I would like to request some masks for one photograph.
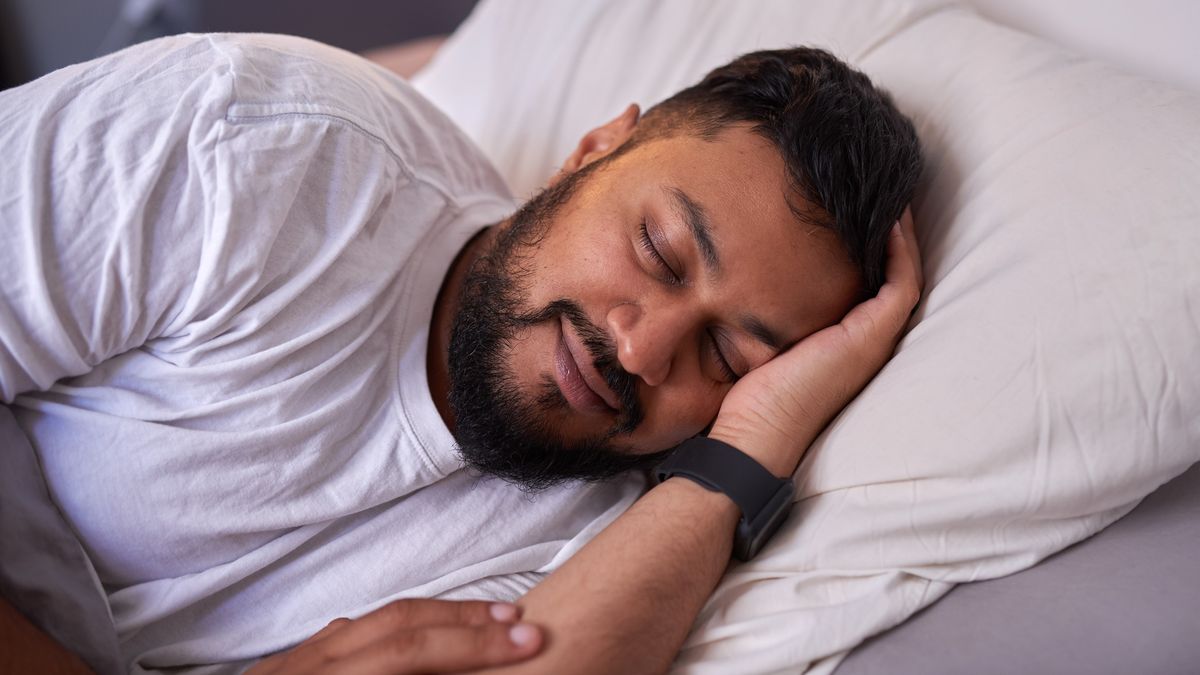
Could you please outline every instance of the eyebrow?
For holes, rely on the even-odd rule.
[[[767,326],[761,320],[753,316],[748,315],[741,317],[740,322],[742,328],[752,335],[755,339],[771,348],[777,352],[782,352],[785,348],[785,343],[778,333]]]
[[[665,188],[678,214],[685,220],[698,248],[710,275],[714,276],[720,272],[720,260],[711,236],[711,221],[705,208],[687,195],[682,189],[672,186]],[[778,332],[771,329],[760,319],[750,314],[741,317],[739,322],[742,328],[754,338],[777,352],[783,351],[786,345]]]
[[[711,276],[717,275],[720,270],[720,261],[711,234],[711,222],[705,208],[691,198],[681,189],[677,187],[667,187],[666,191],[670,197],[677,213],[681,216],[688,226],[707,269]]]

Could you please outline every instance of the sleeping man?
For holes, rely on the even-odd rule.
[[[0,142],[7,169],[0,177],[0,394],[30,441],[50,498],[87,556],[110,614],[123,670],[190,667],[258,672],[447,672],[500,666],[516,672],[627,673],[664,671],[733,554],[750,558],[791,506],[790,475],[816,434],[887,361],[921,293],[920,264],[907,211],[922,164],[914,128],[866,78],[823,51],[802,48],[745,55],[641,115],[636,105],[584,135],[547,188],[515,212],[502,179],[460,131],[402,81],[356,57],[303,40],[264,36],[187,36],[148,43],[0,94]],[[28,660],[72,658],[5,605],[0,652]],[[675,447],[656,486],[646,491],[644,473]]]

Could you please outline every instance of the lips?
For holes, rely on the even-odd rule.
[[[619,410],[619,402],[594,366],[587,350],[579,340],[565,318],[560,318],[560,336],[555,355],[555,379],[563,394],[572,407],[585,412],[613,413]]]

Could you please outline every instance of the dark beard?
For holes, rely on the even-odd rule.
[[[604,162],[597,162],[567,177],[527,202],[514,216],[509,227],[498,234],[494,248],[475,262],[465,279],[449,347],[450,400],[461,458],[474,470],[512,482],[532,492],[572,480],[597,481],[656,464],[668,453],[632,454],[613,445],[613,438],[632,432],[645,417],[636,393],[637,379],[622,369],[617,361],[615,348],[605,332],[592,324],[574,301],[558,299],[539,311],[520,313],[525,289],[521,282],[527,271],[524,256],[537,247],[556,213]],[[569,405],[551,377],[545,378],[535,396],[524,396],[508,371],[504,356],[517,332],[559,315],[568,320],[581,337],[596,367],[621,402],[615,425],[601,436],[570,443],[555,435],[546,420],[551,412],[565,410]]]

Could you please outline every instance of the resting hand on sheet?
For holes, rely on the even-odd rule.
[[[521,661],[535,655],[542,648],[542,635],[539,629],[527,623],[518,623],[520,609],[514,604],[472,601],[449,601],[422,599],[406,599],[393,602],[356,620],[337,619],[294,648],[260,661],[246,673],[255,675],[352,672],[366,674],[444,673],[478,669]]]
[[[868,383],[890,358],[922,293],[923,276],[910,208],[906,210],[889,238],[886,268],[886,281],[877,294],[852,309],[841,322],[811,335],[762,366],[751,371],[734,386],[724,400],[709,436],[734,445],[780,477],[793,473],[805,451],[830,420]]]

